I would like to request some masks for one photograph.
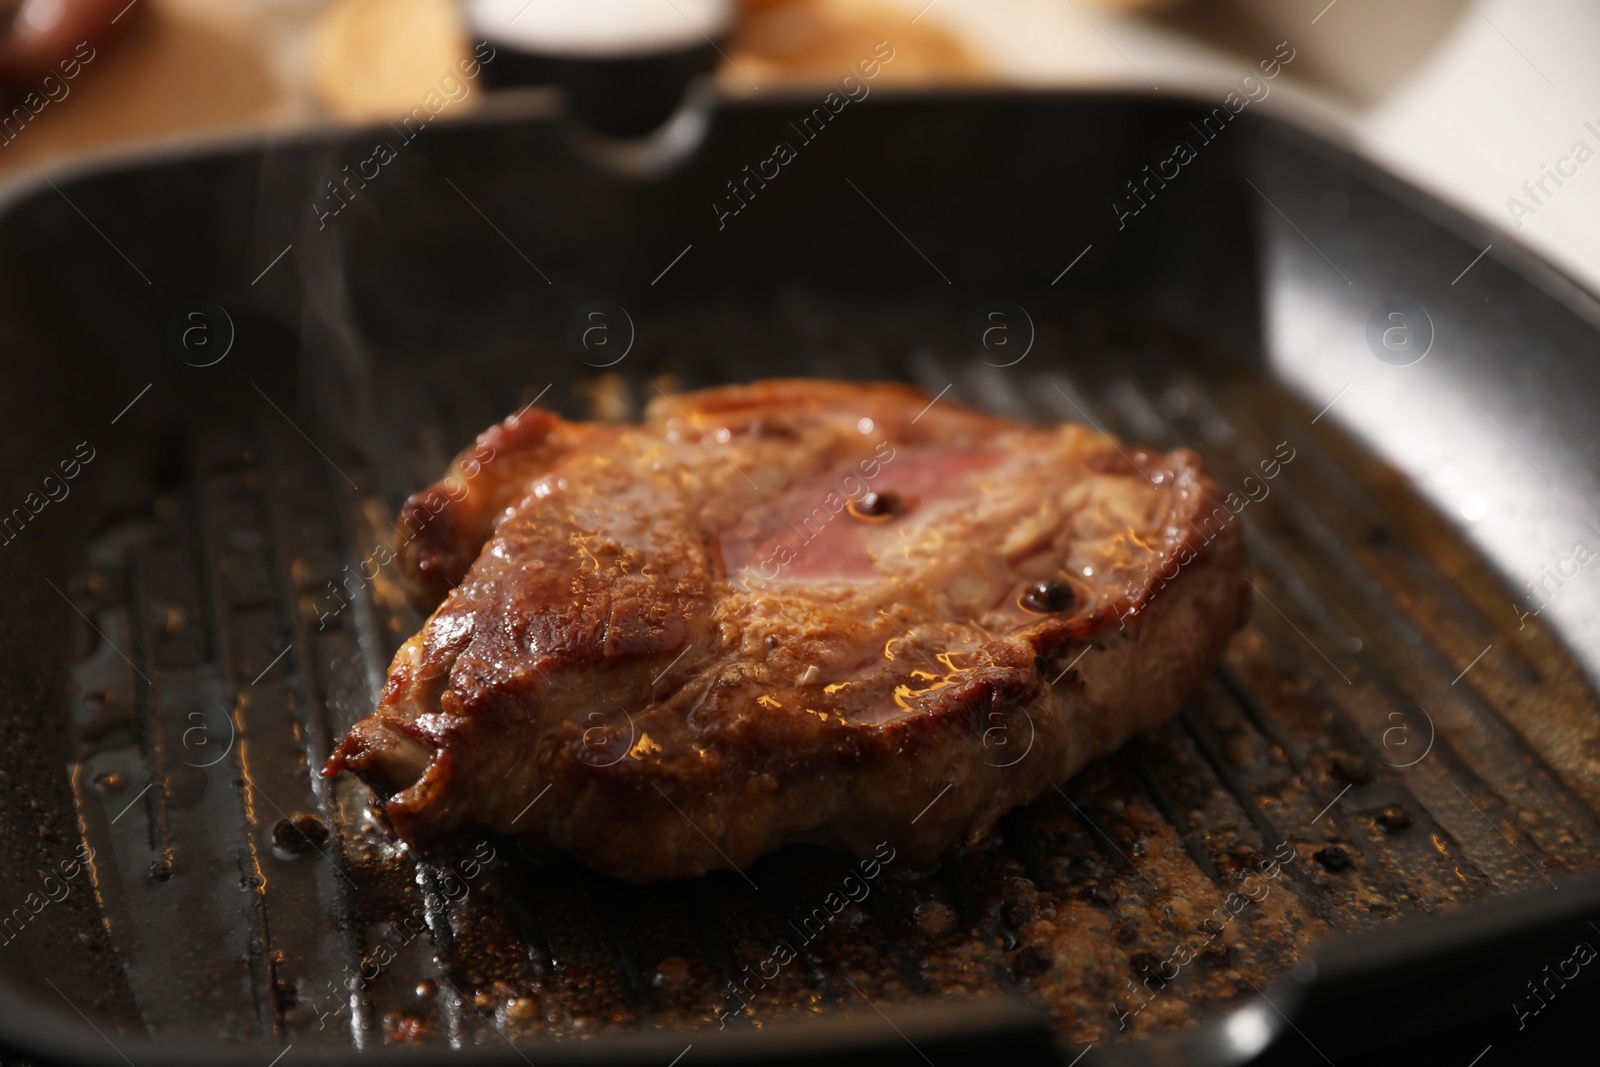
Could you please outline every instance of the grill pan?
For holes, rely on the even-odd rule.
[[[0,621],[0,901],[11,921],[0,949],[0,1039],[31,1062],[242,1063],[372,1060],[522,1062],[795,1061],[1229,1063],[1351,1057],[1418,1037],[1432,1041],[1506,1041],[1530,980],[1571,953],[1600,897],[1594,603],[1578,580],[1536,617],[1516,586],[1575,536],[1594,491],[1595,301],[1516,247],[1300,130],[1245,114],[1129,219],[1112,208],[1207,107],[1120,95],[881,95],[849,109],[731,219],[710,208],[815,102],[799,98],[716,105],[704,144],[653,177],[616,168],[538,93],[511,97],[473,122],[429,129],[319,227],[325,185],[393,131],[321,135],[79,173],[15,190],[0,222],[0,307],[11,347],[0,463],[20,518],[6,529]],[[866,901],[843,911],[763,988],[729,992],[798,930],[843,873],[839,855],[793,847],[738,873],[639,889],[496,837],[423,858],[396,848],[361,785],[314,776],[333,740],[370,709],[390,654],[419,624],[371,553],[388,540],[397,507],[481,427],[534,399],[577,417],[631,417],[655,392],[775,375],[898,379],[1020,419],[1087,421],[1144,445],[1200,447],[1220,484],[1235,489],[1284,443],[1294,457],[1242,513],[1254,561],[1255,619],[1181,715],[927,871],[890,862]],[[1373,310],[1397,298],[1425,307],[1433,348],[1408,368],[1380,360],[1364,341]],[[329,838],[293,856],[274,847],[274,826],[294,812],[317,813]],[[1266,857],[1293,853],[1260,901],[1225,903]],[[598,307],[617,348],[585,348],[573,324]],[[1475,526],[1454,510],[1462,484],[1498,502]],[[1199,947],[1168,981],[1147,982],[1185,942]],[[983,345],[1001,300],[1011,349]],[[1453,481],[1429,474],[1438,454],[1453,456]],[[1491,240],[1495,252],[1450,281]]]

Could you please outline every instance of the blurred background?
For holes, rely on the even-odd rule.
[[[730,95],[783,92],[837,79],[880,39],[893,40],[896,56],[874,87],[977,86],[1113,88],[1220,99],[1283,41],[1296,55],[1260,106],[1316,128],[1533,247],[1592,290],[1600,289],[1600,169],[1570,161],[1580,140],[1600,151],[1600,67],[1592,57],[1600,32],[1600,6],[1589,0],[1072,0],[642,0],[616,7],[554,0],[504,0],[497,16],[519,32],[560,24],[561,9],[590,10],[588,30],[625,41],[649,30],[651,5],[703,36],[717,48],[713,75],[718,92]],[[477,32],[456,0],[3,0],[10,23],[0,49],[5,115],[0,127],[0,187],[18,188],[65,166],[335,124],[379,124],[402,117],[469,54]],[[451,103],[450,120],[483,105],[486,93]],[[1546,176],[1565,156],[1567,177],[1558,183]]]

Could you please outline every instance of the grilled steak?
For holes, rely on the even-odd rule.
[[[643,425],[580,424],[528,409],[483,434],[440,484],[412,498],[401,517],[399,555],[414,595],[432,618],[395,656],[379,707],[341,742],[323,773],[352,770],[385,797],[391,823],[405,839],[426,842],[481,827],[559,846],[602,873],[639,883],[746,865],[788,842],[809,841],[868,855],[884,840],[916,862],[930,861],[954,842],[982,837],[1001,815],[1174,714],[1246,618],[1250,592],[1239,530],[1193,452],[1128,453],[1114,440],[1073,424],[1039,429],[991,417],[901,386],[773,380],[655,400]]]

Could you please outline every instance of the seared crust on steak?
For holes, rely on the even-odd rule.
[[[379,707],[344,738],[323,773],[352,770],[381,793],[396,831],[414,842],[485,828],[561,847],[600,872],[638,883],[745,865],[789,842],[808,841],[869,855],[884,840],[917,863],[989,832],[997,818],[1173,714],[1216,662],[1250,607],[1242,536],[1193,452],[1128,453],[1114,440],[1079,426],[1024,427],[898,386],[774,380],[657,400],[637,427],[573,423],[529,409],[489,431],[455,463],[453,477],[407,502],[399,554],[415,597],[435,613],[395,657]]]

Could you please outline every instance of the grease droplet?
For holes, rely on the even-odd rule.
[[[1036,614],[1053,614],[1070,610],[1077,603],[1077,594],[1071,584],[1059,578],[1053,578],[1036,583],[1021,594],[1017,602],[1023,609]]]
[[[109,796],[125,791],[127,781],[124,775],[116,771],[104,771],[94,776],[92,783],[96,791],[102,795]]]
[[[1397,805],[1389,805],[1382,809],[1374,818],[1376,825],[1388,833],[1395,833],[1408,828],[1413,825],[1413,818],[1407,810]]]
[[[1319,865],[1329,872],[1336,873],[1350,869],[1353,864],[1351,859],[1345,851],[1337,846],[1331,846],[1315,852],[1314,858]]]
[[[680,957],[672,956],[660,961],[652,979],[652,985],[657,988],[669,990],[678,990],[686,985],[690,976],[689,967],[686,961]]]
[[[328,841],[329,833],[326,825],[317,814],[301,811],[278,821],[272,830],[272,843],[275,850],[292,855],[319,849]]]
[[[869,491],[858,500],[850,501],[846,508],[852,517],[860,521],[872,523],[886,523],[910,510],[913,502],[890,489],[882,492]]]

